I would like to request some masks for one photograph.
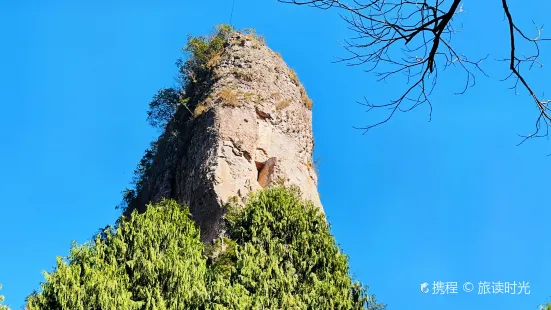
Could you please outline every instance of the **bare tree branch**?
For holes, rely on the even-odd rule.
[[[460,0],[447,1],[448,5],[444,5],[446,0],[426,0],[422,1],[406,0],[387,1],[383,0],[352,0],[350,5],[340,0],[278,0],[279,2],[310,6],[321,9],[337,8],[348,14],[341,16],[356,37],[344,41],[343,46],[351,56],[337,60],[351,66],[367,66],[366,72],[373,72],[380,82],[399,74],[406,77],[406,87],[399,97],[382,104],[374,104],[365,99],[361,104],[367,107],[367,112],[376,109],[389,109],[388,115],[381,120],[365,126],[355,128],[367,131],[390,120],[397,111],[407,112],[425,103],[429,106],[429,121],[432,113],[432,104],[429,97],[436,85],[439,72],[451,67],[455,67],[461,70],[465,77],[465,83],[455,94],[462,94],[475,85],[477,72],[487,76],[482,67],[482,63],[489,55],[473,61],[457,51],[451,43],[451,39],[457,31],[452,24],[454,15],[465,12]],[[507,0],[502,0],[503,9],[508,21],[510,36],[510,57],[501,60],[509,62],[511,74],[503,80],[516,79],[512,88],[516,91],[519,84],[526,89],[536,103],[540,113],[537,121],[535,133],[524,137],[523,142],[529,138],[542,136],[539,133],[544,124],[546,129],[551,125],[551,114],[546,105],[551,101],[538,98],[521,72],[520,67],[526,64],[530,70],[534,65],[542,66],[538,60],[540,53],[538,42],[546,39],[540,38],[542,29],[537,27],[537,37],[529,38],[515,23],[510,12]],[[534,45],[537,53],[530,56],[519,56],[516,50],[515,36]],[[383,65],[386,71],[377,71]]]
[[[521,136],[523,138],[519,145],[523,143],[528,139],[536,137],[547,137],[549,132],[549,127],[551,119],[548,104],[551,100],[539,99],[520,72],[520,66],[528,62],[530,70],[534,64],[542,65],[538,60],[540,53],[538,41],[543,40],[550,40],[540,38],[542,28],[536,27],[538,35],[534,38],[530,38],[521,31],[515,24],[508,5],[507,0],[502,0],[502,5],[509,25],[510,47],[510,58],[504,59],[509,61],[511,73],[506,79],[513,77],[515,80],[513,88],[516,93],[519,80],[522,85],[529,93],[538,107],[540,113],[536,121],[535,131],[531,134],[526,136]],[[519,57],[516,52],[515,34],[519,35],[523,39],[534,44],[536,51],[535,55]],[[540,132],[542,121],[545,128],[545,134],[541,135]]]

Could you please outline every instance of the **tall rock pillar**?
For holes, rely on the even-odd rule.
[[[323,210],[317,190],[317,176],[312,162],[313,142],[311,102],[293,70],[286,65],[281,56],[267,47],[264,41],[254,35],[232,32],[224,37],[224,50],[212,60],[208,87],[193,95],[186,107],[182,105],[159,139],[153,164],[135,201],[128,211],[136,208],[142,212],[149,201],[158,201],[163,197],[173,198],[189,206],[193,217],[200,227],[203,241],[209,241],[216,238],[221,228],[222,205],[234,196],[246,198],[249,193],[279,182],[300,187],[304,197]]]

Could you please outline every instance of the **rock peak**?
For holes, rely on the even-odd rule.
[[[312,131],[312,102],[308,97],[295,72],[287,66],[279,54],[269,49],[262,38],[250,33],[232,31],[218,32],[218,37],[211,37],[200,42],[213,42],[221,46],[216,52],[209,55],[199,64],[191,64],[189,59],[185,68],[200,68],[186,71],[187,84],[183,88],[181,97],[187,97],[179,107],[154,146],[154,156],[133,201],[128,206],[127,213],[135,209],[143,211],[147,203],[169,197],[188,205],[194,219],[200,227],[203,241],[210,241],[218,236],[222,227],[223,205],[233,197],[245,200],[250,193],[273,184],[297,185],[301,190],[304,198],[311,201],[323,211],[317,190],[317,177],[312,161],[314,143]]]

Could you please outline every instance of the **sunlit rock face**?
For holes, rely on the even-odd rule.
[[[323,210],[317,190],[317,176],[312,162],[313,142],[311,102],[296,76],[279,55],[268,48],[263,41],[249,35],[234,33],[227,40],[224,51],[215,64],[209,89],[195,99],[192,111],[185,107],[180,108],[159,139],[154,162],[134,203],[130,205],[127,212],[136,209],[144,211],[146,203],[158,201],[164,197],[174,198],[190,207],[193,217],[200,227],[203,241],[210,241],[218,236],[222,228],[223,204],[235,196],[245,201],[249,193],[279,182],[289,185],[299,185],[304,197]]]

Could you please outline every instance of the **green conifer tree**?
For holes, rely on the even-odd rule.
[[[134,212],[130,218],[121,217],[116,228],[107,227],[95,236],[94,240],[81,246],[73,245],[67,259],[58,258],[56,270],[46,274],[40,289],[27,298],[28,310],[73,309],[137,309],[142,310],[171,309],[383,309],[361,284],[352,282],[349,274],[347,258],[339,249],[322,214],[310,203],[301,200],[299,190],[278,187],[264,190],[250,197],[246,206],[229,205],[226,220],[227,235],[213,245],[205,247],[199,237],[199,231],[192,220],[187,208],[180,207],[174,200],[165,200],[158,204],[149,206],[144,214]]]
[[[28,299],[28,310],[43,309],[164,309],[196,309],[203,304],[207,295],[204,280],[206,270],[205,261],[202,254],[203,246],[199,239],[199,232],[189,216],[189,211],[170,200],[165,200],[159,204],[149,206],[148,211],[143,214],[134,213],[129,219],[123,218],[116,229],[108,227],[96,236],[94,241],[81,246],[73,245],[67,260],[58,257],[56,271],[45,274],[46,281],[41,285],[41,292],[34,292]]]

